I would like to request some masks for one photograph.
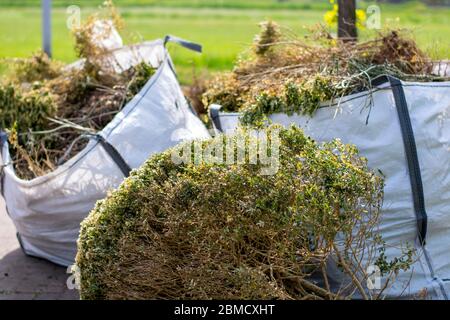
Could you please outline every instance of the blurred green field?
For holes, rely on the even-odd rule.
[[[167,34],[173,34],[203,44],[204,52],[200,55],[172,45],[170,49],[182,82],[190,82],[193,69],[197,72],[222,70],[231,68],[238,54],[252,42],[254,34],[258,32],[258,22],[270,18],[300,34],[306,33],[306,27],[310,27],[323,21],[323,15],[330,6],[329,1],[293,0],[279,3],[274,0],[152,0],[115,0],[126,22],[127,32],[125,36],[126,42],[134,42],[144,39],[160,38]],[[398,27],[411,29],[419,44],[424,50],[428,50],[434,58],[450,58],[450,8],[430,8],[418,2],[413,1],[407,4],[395,5],[381,4],[382,27]],[[40,10],[38,0],[0,0],[0,58],[15,57],[26,57],[41,47]],[[82,0],[75,1],[53,0],[53,46],[54,58],[68,62],[76,59],[73,49],[73,40],[66,25],[67,16],[66,5],[80,5],[83,19],[90,15],[102,1]],[[361,38],[368,38],[374,31],[366,30],[361,32]],[[372,2],[360,2],[360,8],[365,8]]]

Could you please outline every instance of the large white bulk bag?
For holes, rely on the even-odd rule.
[[[2,186],[1,191],[6,203],[7,210],[16,227],[23,250],[30,255],[44,258],[61,265],[69,265],[73,263],[77,248],[76,243],[79,232],[80,223],[94,206],[96,201],[105,197],[108,191],[118,186],[128,174],[131,168],[138,168],[150,155],[164,150],[184,140],[209,138],[209,133],[202,123],[191,110],[182,92],[176,77],[170,57],[165,47],[165,42],[173,39],[168,38],[143,44],[139,52],[146,54],[144,59],[158,69],[138,94],[120,111],[108,125],[95,136],[91,138],[88,144],[81,152],[49,174],[27,181],[18,178],[15,174],[9,153],[6,135],[2,135],[1,144]],[[123,63],[127,61],[125,52],[130,49],[125,48],[114,51],[119,56],[116,60]],[[175,38],[175,40],[186,46],[191,45]]]
[[[355,94],[343,98],[339,104],[324,103],[312,117],[298,115],[274,114],[270,116],[271,121],[284,125],[297,124],[309,135],[317,141],[324,141],[339,138],[345,143],[355,144],[359,148],[361,155],[366,157],[371,168],[375,170],[379,169],[385,176],[385,193],[379,229],[388,247],[386,253],[389,260],[399,254],[399,245],[408,243],[417,249],[417,260],[409,271],[400,273],[395,284],[386,291],[387,297],[405,297],[412,298],[426,290],[430,299],[448,299],[450,295],[450,82],[420,83],[404,82],[388,77],[382,77],[372,91]],[[238,124],[240,115],[236,113],[225,113],[220,111],[220,106],[212,105],[211,116],[215,126],[219,131],[232,132]]]

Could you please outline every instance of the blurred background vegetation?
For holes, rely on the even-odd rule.
[[[252,42],[254,34],[258,32],[258,23],[263,20],[272,19],[300,34],[305,34],[318,23],[323,23],[323,17],[326,11],[331,9],[329,0],[114,0],[126,23],[126,30],[124,37],[127,43],[160,38],[167,34],[173,34],[200,43],[204,46],[204,53],[200,55],[172,45],[170,49],[182,83],[190,83],[194,73],[198,76],[217,71],[231,68],[239,53]],[[427,51],[434,59],[446,59],[450,58],[450,0],[385,0],[383,1],[358,1],[358,8],[365,10],[371,4],[379,4],[381,11],[381,25],[382,29],[393,28],[409,28],[422,49]],[[25,57],[41,48],[40,0],[0,0],[0,58],[15,57]],[[71,35],[66,23],[68,16],[65,8],[73,4],[81,7],[81,18],[85,19],[101,4],[102,0],[53,0],[52,24],[53,36],[53,53],[55,59],[69,62],[76,59]],[[360,30],[360,38],[366,39],[380,30],[367,30]]]

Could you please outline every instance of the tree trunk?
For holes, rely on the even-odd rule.
[[[344,41],[356,41],[357,37],[356,20],[356,0],[338,0],[338,38]]]

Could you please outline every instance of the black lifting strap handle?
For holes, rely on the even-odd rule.
[[[213,122],[214,127],[220,132],[222,132],[223,131],[221,125],[220,118],[220,114],[221,106],[216,104],[212,104],[211,106],[210,104],[209,110],[210,116]]]
[[[425,203],[421,173],[417,152],[415,139],[404,91],[402,85],[401,81],[395,78],[388,76],[388,79],[392,88],[394,98],[400,124],[402,136],[408,168],[413,198],[414,208],[416,216],[419,240],[422,246],[425,245],[427,229],[427,215],[425,207]]]
[[[2,157],[2,163],[0,169],[0,193],[3,197],[4,195],[4,168],[6,165],[7,164],[3,163],[4,159],[3,158],[3,147],[6,142],[7,144],[7,135],[0,127],[0,157]]]
[[[199,44],[188,41],[175,36],[170,35],[166,35],[164,39],[164,46],[169,42],[177,43],[185,48],[189,49],[196,52],[201,53],[202,51],[202,46]]]
[[[130,173],[131,169],[130,167],[123,158],[117,150],[111,144],[106,141],[104,137],[100,135],[96,135],[96,137],[101,145],[108,154],[116,164],[119,168],[125,177],[128,177]]]

